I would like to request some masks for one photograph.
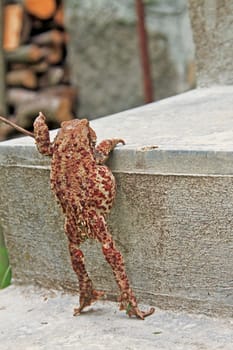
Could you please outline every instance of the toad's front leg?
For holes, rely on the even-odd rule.
[[[45,116],[40,112],[38,117],[35,120],[33,124],[34,128],[34,135],[36,143],[38,150],[40,153],[48,156],[52,156],[53,152],[53,146],[51,142],[50,141],[49,130],[47,125],[45,121]]]
[[[111,151],[115,148],[117,144],[122,143],[124,146],[125,142],[125,141],[121,139],[108,139],[101,141],[99,145],[95,148],[95,152],[94,152],[97,165],[98,164],[104,164],[107,160]]]

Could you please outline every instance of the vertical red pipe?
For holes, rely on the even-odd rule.
[[[148,45],[147,34],[145,24],[145,17],[143,1],[141,0],[135,0],[135,3],[137,15],[137,26],[139,42],[139,46],[141,61],[143,75],[144,97],[145,103],[149,103],[153,101],[154,99],[152,78],[151,73],[149,55]]]

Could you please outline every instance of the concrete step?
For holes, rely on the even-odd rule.
[[[144,349],[149,350],[155,349],[164,350],[217,350],[221,349],[232,350],[233,338],[233,319],[210,318],[206,316],[177,312],[165,311],[157,309],[155,314],[142,321],[134,318],[130,318],[118,310],[117,304],[109,301],[99,302],[92,306],[80,316],[76,317],[72,316],[73,307],[77,306],[77,296],[66,294],[62,292],[34,287],[20,287],[12,286],[0,291],[0,318],[1,322],[0,333],[0,350],[72,350],[76,349],[91,350],[140,350]]]

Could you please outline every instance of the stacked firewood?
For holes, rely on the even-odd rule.
[[[77,106],[77,90],[71,85],[68,66],[66,58],[68,36],[64,26],[64,6],[62,0],[22,0],[17,2],[13,1],[5,1],[4,14],[3,46],[6,63],[6,98],[8,113],[15,122],[28,130],[32,129],[33,120],[41,110],[47,116],[50,127],[57,127],[61,121],[69,120],[75,117]],[[8,133],[8,127],[1,128],[0,136]]]

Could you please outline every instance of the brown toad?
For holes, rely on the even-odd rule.
[[[93,284],[86,270],[84,262],[84,256],[79,246],[88,238],[97,239],[102,245],[103,254],[113,270],[114,275],[121,292],[120,299],[120,310],[125,309],[130,317],[134,315],[141,319],[153,313],[153,308],[146,312],[139,310],[135,296],[129,284],[125,269],[123,258],[120,252],[116,249],[115,244],[107,226],[106,217],[112,206],[116,191],[115,179],[109,168],[103,164],[108,158],[109,154],[119,142],[124,144],[124,140],[118,139],[103,140],[96,148],[96,135],[86,119],[80,120],[75,119],[70,121],[63,122],[59,131],[53,143],[50,142],[48,127],[45,122],[45,118],[41,112],[34,122],[34,135],[39,152],[45,155],[52,156],[51,169],[51,187],[62,207],[65,217],[65,231],[68,239],[72,265],[79,281],[80,303],[79,307],[74,309],[74,315],[79,315],[83,309],[103,296],[105,292],[94,289]]]

